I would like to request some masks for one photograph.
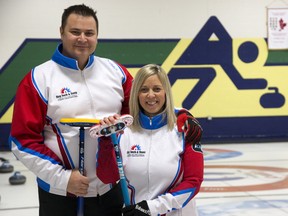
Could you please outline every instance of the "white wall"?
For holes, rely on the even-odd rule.
[[[154,39],[161,38],[165,39],[170,38],[193,38],[211,15],[217,16],[226,29],[233,38],[259,38],[267,37],[266,28],[266,6],[277,7],[288,6],[284,0],[197,0],[145,0],[140,1],[134,0],[87,0],[83,1],[69,0],[0,0],[0,68],[2,67],[21,44],[25,38],[59,38],[59,28],[61,20],[61,15],[64,9],[70,5],[84,3],[94,8],[97,12],[100,23],[100,27],[99,38],[112,39],[116,38],[127,39],[142,38],[146,39],[150,38]]]

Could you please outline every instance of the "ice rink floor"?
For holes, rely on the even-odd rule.
[[[198,207],[199,216],[288,216],[288,142],[282,142],[280,143],[265,143],[209,144],[203,145],[205,160],[204,180],[200,193],[197,195],[196,200]],[[21,185],[9,185],[9,178],[13,173],[4,174],[0,172],[0,194],[1,198],[0,205],[0,216],[38,216],[38,203],[36,183],[34,175],[30,172],[18,161],[14,157],[11,152],[0,152],[0,157],[7,158],[14,167],[14,171],[20,171],[27,179],[25,184]]]

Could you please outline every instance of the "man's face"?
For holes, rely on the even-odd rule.
[[[65,28],[60,27],[61,38],[63,45],[63,49],[62,54],[68,57],[76,59],[81,68],[81,65],[86,64],[89,57],[95,50],[97,45],[97,36],[98,34],[96,26],[96,22],[92,16],[87,17],[75,14],[70,14],[67,20]]]

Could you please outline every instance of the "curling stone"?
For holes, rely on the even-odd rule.
[[[14,168],[9,162],[9,161],[3,158],[0,158],[0,162],[1,161],[3,162],[0,167],[0,173],[8,173],[13,172]]]
[[[24,184],[26,181],[26,177],[23,175],[19,173],[21,172],[16,171],[9,179],[9,183],[12,185],[17,185]]]

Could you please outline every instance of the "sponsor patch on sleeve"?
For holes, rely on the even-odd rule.
[[[202,150],[202,148],[201,143],[197,143],[193,144],[193,149],[194,151],[203,153]]]

